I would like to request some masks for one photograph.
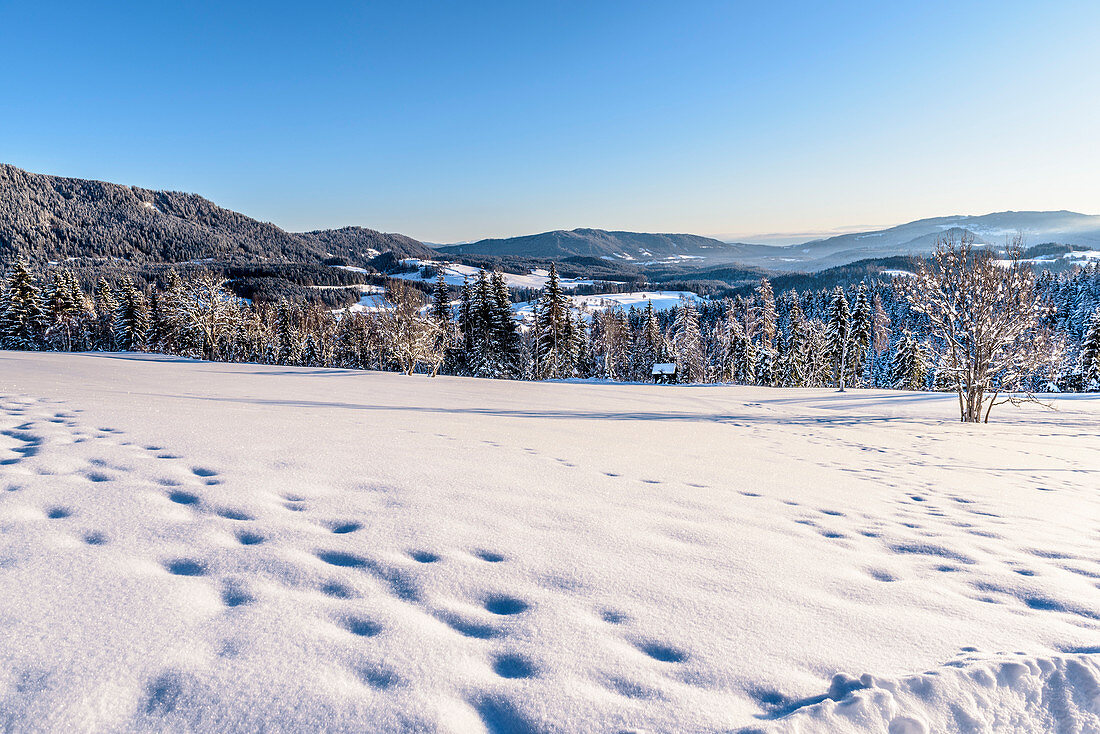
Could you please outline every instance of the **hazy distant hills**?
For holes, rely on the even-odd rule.
[[[213,259],[221,261],[262,262],[314,262],[333,256],[346,258],[351,262],[364,262],[380,252],[391,251],[400,257],[430,257],[433,251],[412,238],[358,227],[295,234],[216,205],[196,194],[151,190],[103,182],[30,173],[10,165],[0,163],[0,260],[10,260],[18,252],[38,261],[60,261],[69,258],[119,258],[135,264]]]
[[[570,231],[560,230],[510,238],[481,240],[473,243],[445,246],[438,248],[440,252],[461,255],[478,255],[500,257],[533,257],[559,259],[580,256],[641,263],[668,259],[721,258],[728,259],[744,251],[745,246],[723,242],[716,239],[690,234],[659,234],[591,229],[576,229]]]
[[[561,230],[511,238],[482,240],[474,243],[439,247],[441,253],[503,257],[515,256],[558,259],[574,256],[594,256],[609,260],[648,264],[678,261],[705,267],[730,262],[772,270],[814,272],[870,258],[928,254],[941,237],[972,235],[977,243],[1001,246],[1018,232],[1023,233],[1026,246],[1051,242],[1100,249],[1100,217],[1064,211],[1049,212],[1004,212],[978,216],[959,216],[924,219],[882,230],[846,234],[789,246],[776,246],[724,242],[711,238],[687,234],[651,234],[591,229]]]
[[[775,270],[816,271],[865,259],[903,255],[923,255],[932,251],[938,239],[947,234],[958,238],[970,233],[978,243],[1001,247],[1018,233],[1023,234],[1025,246],[1050,243],[1082,246],[1091,249],[1100,249],[1100,216],[1063,211],[1039,212],[1026,211],[1018,212],[1009,211],[978,216],[958,216],[923,219],[882,230],[847,234],[791,246],[770,248],[764,251],[746,252],[741,259],[742,263]]]

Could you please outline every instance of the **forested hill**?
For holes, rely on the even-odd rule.
[[[192,261],[206,259],[235,262],[315,262],[330,257],[342,257],[350,263],[362,264],[381,252],[392,251],[399,257],[430,257],[434,251],[412,238],[356,227],[294,234],[219,206],[196,194],[153,190],[96,181],[30,173],[10,165],[0,163],[0,262],[9,262],[19,253],[36,262],[61,261],[70,258],[120,258],[135,264]]]
[[[518,256],[558,259],[575,256],[604,258],[627,261],[645,261],[679,257],[706,259],[722,258],[727,260],[759,246],[728,243],[702,236],[689,234],[661,234],[589,229],[577,229],[568,231],[562,230],[502,239],[489,239],[471,243],[439,247],[442,252],[459,255]]]

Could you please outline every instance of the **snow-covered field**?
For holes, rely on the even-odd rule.
[[[420,268],[429,267],[443,270],[445,282],[451,286],[461,286],[465,280],[472,284],[478,276],[480,269],[476,267],[448,262],[411,258],[402,260],[402,263]],[[548,281],[549,271],[544,269],[536,269],[524,275],[502,272],[506,285],[511,288],[543,289]],[[430,283],[436,281],[436,276],[424,277],[424,270],[419,270],[415,272],[391,274],[390,278]],[[582,279],[560,278],[559,283],[562,288],[568,290],[584,285],[594,285],[597,281]]]
[[[0,353],[0,729],[7,731],[406,731],[502,732],[725,731],[1100,731],[1100,401],[1090,395],[1057,397],[1058,411],[1004,408],[989,427],[960,426],[951,396],[888,392],[505,382],[318,369],[200,363],[153,356]]]
[[[602,311],[611,308],[619,308],[626,310],[632,307],[643,311],[650,302],[655,310],[668,310],[679,306],[683,298],[689,299],[698,304],[705,300],[693,292],[681,291],[634,291],[624,293],[611,293],[581,296],[570,296],[574,308],[583,312]],[[536,301],[527,301],[513,304],[513,312],[520,320],[529,321],[534,319]]]

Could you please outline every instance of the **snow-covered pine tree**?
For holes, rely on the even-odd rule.
[[[121,351],[144,351],[149,327],[149,318],[147,304],[144,293],[136,288],[131,278],[127,277],[122,280],[116,307],[113,328],[115,339],[115,348]]]
[[[98,281],[94,294],[94,307],[96,318],[95,330],[96,348],[106,350],[114,349],[114,321],[118,306],[118,301],[112,287],[105,278],[101,277]]]
[[[497,367],[496,377],[507,379],[514,379],[520,376],[522,371],[521,360],[521,341],[511,306],[511,300],[506,282],[502,273],[495,270],[490,280],[491,292],[490,310],[491,314],[491,333],[495,348]]]
[[[851,345],[851,316],[847,299],[842,288],[838,285],[834,290],[830,299],[827,313],[825,349],[835,384],[842,393],[845,389],[850,361],[849,356]]]
[[[891,321],[885,310],[880,293],[876,292],[872,299],[872,326],[871,347],[872,357],[871,384],[875,387],[883,387],[889,384],[889,371],[890,327]]]
[[[1095,391],[1100,390],[1100,309],[1096,309],[1091,316],[1081,349],[1079,370],[1082,376],[1083,388],[1089,391]]]
[[[20,257],[11,266],[5,280],[3,310],[0,314],[0,347],[16,350],[32,350],[38,348],[45,322],[41,301],[41,295],[26,260]]]
[[[849,364],[847,372],[851,384],[858,385],[863,382],[867,360],[873,336],[873,314],[865,282],[861,281],[858,287],[855,301],[851,314],[851,322],[849,344]]]
[[[699,322],[699,314],[692,299],[682,297],[676,313],[672,329],[672,346],[677,365],[677,373],[680,380],[691,383],[704,382],[707,377],[707,369],[705,348]]]
[[[460,289],[460,304],[458,314],[458,325],[460,333],[460,347],[457,351],[456,370],[459,374],[473,374],[472,358],[473,360],[475,330],[474,317],[473,290],[470,285],[468,277],[464,274],[462,285]]]
[[[808,325],[797,298],[793,298],[791,302],[788,317],[790,326],[782,359],[783,369],[780,376],[781,384],[793,387],[805,387],[809,382],[810,363],[809,350],[810,346]]]
[[[630,366],[631,379],[638,381],[646,381],[650,379],[653,364],[663,361],[663,337],[659,323],[651,301],[647,301],[647,305],[641,313],[637,333],[633,340],[633,347],[630,358]]]
[[[928,368],[926,352],[910,331],[906,328],[897,342],[890,369],[891,384],[895,389],[910,390],[921,390],[925,387]]]
[[[282,365],[298,365],[301,359],[302,340],[301,340],[298,326],[298,316],[296,307],[285,299],[281,299],[277,306],[275,336],[276,344],[275,363]]]
[[[60,270],[55,273],[44,299],[43,308],[46,319],[46,328],[44,334],[45,343],[51,348],[66,351],[83,348],[85,331],[85,298],[73,273],[67,270]]]
[[[757,304],[753,307],[756,315],[754,321],[758,331],[757,336],[762,347],[769,352],[773,349],[777,331],[777,313],[773,288],[767,277],[761,279],[760,283],[755,291]],[[771,384],[769,381],[761,384]]]
[[[559,379],[572,376],[573,367],[574,331],[574,323],[571,314],[571,300],[564,293],[560,285],[555,263],[551,263],[547,283],[536,305],[535,312],[534,373],[537,379]]]
[[[445,279],[444,270],[441,266],[437,272],[437,277],[434,285],[430,312],[432,317],[442,326],[449,328],[452,317],[451,312],[449,290]]]
[[[756,369],[756,383],[763,386],[774,386],[776,381],[777,364],[777,353],[772,349],[768,348],[762,344],[757,350]]]
[[[471,337],[471,353],[469,357],[469,363],[472,375],[487,378],[497,377],[500,370],[500,357],[494,337],[493,326],[495,318],[494,296],[488,274],[483,270],[479,270],[477,279],[471,289],[471,304],[469,329]]]

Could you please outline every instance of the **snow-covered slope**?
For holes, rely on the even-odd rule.
[[[1100,497],[1100,401],[1090,396],[1058,397],[1058,412],[1005,408],[989,427],[959,425],[951,396],[884,392],[503,382],[316,369],[199,363],[154,357],[0,353],[0,729],[15,731],[398,731],[511,732],[622,731],[1097,731],[1100,708],[1096,655],[1100,647]]]

